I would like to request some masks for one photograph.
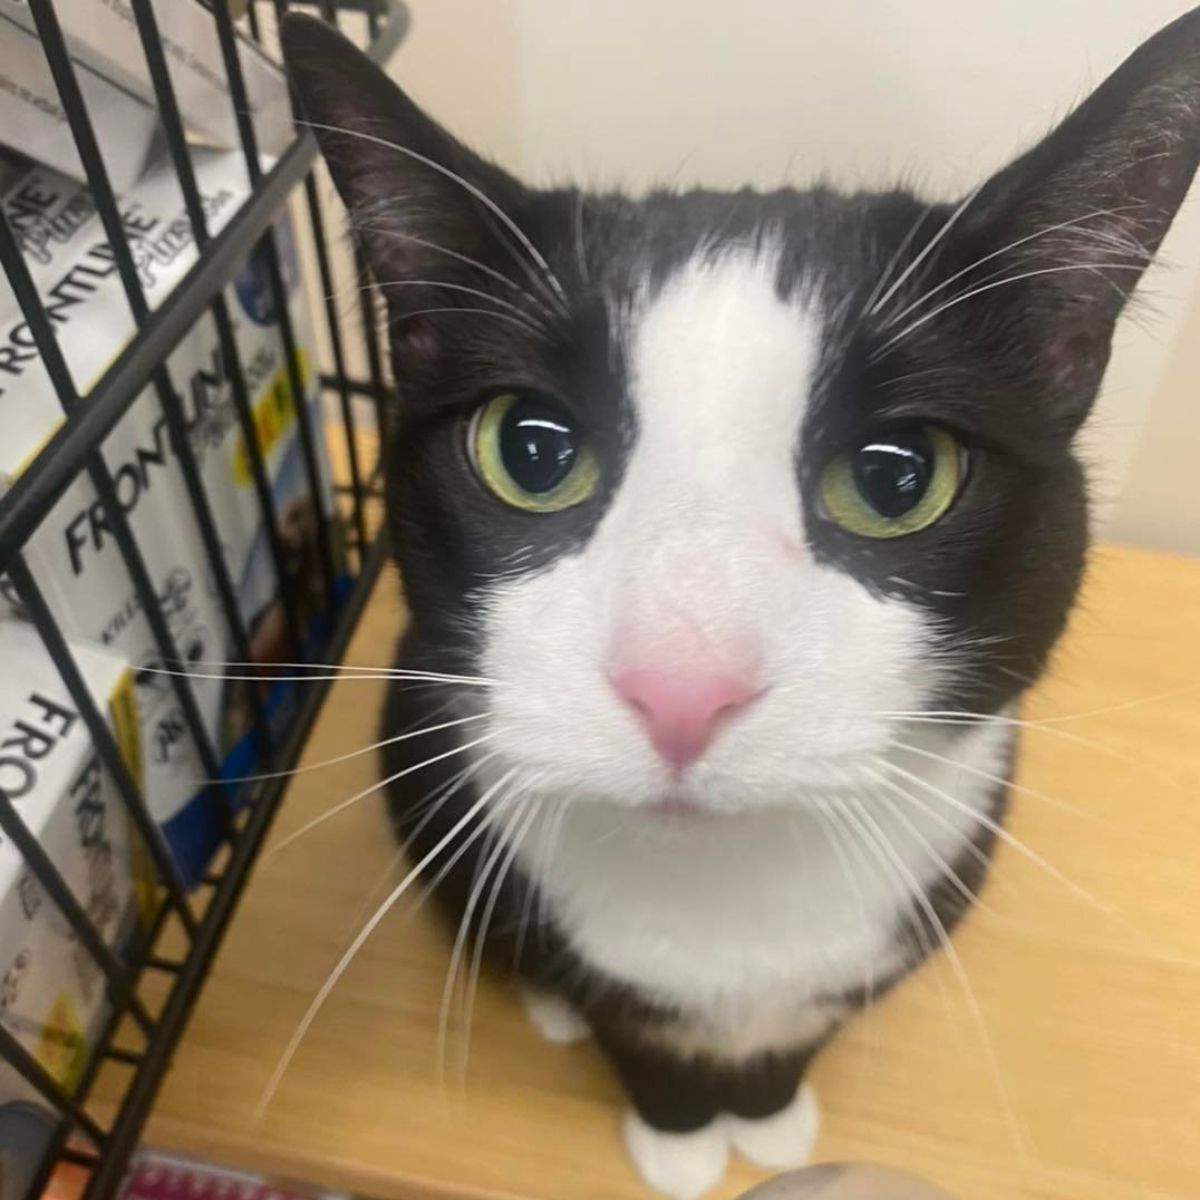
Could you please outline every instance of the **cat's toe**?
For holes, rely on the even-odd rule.
[[[720,1181],[725,1172],[728,1159],[727,1137],[720,1121],[715,1121],[701,1130],[682,1134],[661,1132],[650,1127],[633,1111],[624,1118],[624,1141],[634,1164],[647,1184],[672,1200],[696,1200]]]
[[[521,992],[523,1004],[527,1015],[534,1028],[544,1039],[552,1044],[566,1046],[586,1040],[590,1035],[590,1028],[581,1016],[562,998],[551,993],[523,986]]]
[[[806,1165],[809,1161],[819,1132],[820,1114],[814,1090],[804,1083],[786,1108],[768,1118],[753,1120],[732,1116],[725,1117],[729,1141],[742,1157],[759,1166],[770,1169],[792,1168]]]

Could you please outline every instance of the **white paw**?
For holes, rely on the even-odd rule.
[[[819,1106],[812,1088],[804,1083],[788,1107],[765,1119],[751,1120],[730,1115],[724,1118],[730,1143],[744,1158],[759,1166],[770,1169],[802,1167],[809,1162],[820,1126]]]
[[[590,1034],[589,1026],[566,1001],[554,994],[522,986],[521,993],[522,999],[528,1018],[535,1029],[544,1039],[552,1044],[566,1046],[586,1040]]]
[[[727,1137],[720,1121],[715,1121],[703,1129],[686,1134],[666,1133],[652,1129],[633,1111],[626,1115],[623,1132],[626,1147],[641,1176],[648,1185],[672,1200],[695,1200],[720,1181],[725,1172],[728,1158]]]

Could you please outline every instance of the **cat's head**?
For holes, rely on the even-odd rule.
[[[788,801],[802,785],[837,787],[886,749],[901,721],[919,714],[997,711],[1040,673],[1077,592],[1087,541],[1086,485],[1072,445],[1105,372],[1114,325],[1185,195],[1200,156],[1200,11],[1183,18],[1141,48],[1049,137],[957,203],[929,205],[903,192],[845,195],[832,190],[660,193],[641,198],[528,188],[463,147],[336,34],[307,18],[286,24],[285,47],[301,100],[387,300],[397,387],[386,450],[391,528],[413,614],[410,646],[416,662],[488,677],[492,751],[555,790],[630,804],[688,803],[719,810]]]

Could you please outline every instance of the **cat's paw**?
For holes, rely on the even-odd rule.
[[[767,1118],[756,1121],[729,1115],[725,1119],[729,1141],[742,1157],[759,1166],[770,1169],[802,1167],[809,1162],[818,1134],[820,1123],[819,1106],[812,1088],[804,1083],[788,1107]]]
[[[648,1185],[672,1200],[695,1200],[719,1182],[725,1172],[728,1159],[727,1137],[720,1121],[714,1121],[701,1130],[682,1134],[661,1132],[650,1127],[634,1111],[626,1115],[623,1132],[626,1147],[639,1173]]]
[[[521,996],[526,1013],[535,1030],[548,1042],[563,1046],[570,1045],[586,1040],[590,1035],[590,1028],[581,1016],[562,998],[552,993],[526,987],[521,987]]]

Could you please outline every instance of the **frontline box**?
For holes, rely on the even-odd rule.
[[[108,773],[103,768],[84,722],[34,629],[11,618],[0,620],[0,656],[6,667],[0,678],[0,789],[65,881],[99,933],[119,958],[134,930],[151,919],[156,901],[143,849]],[[47,892],[9,839],[0,837],[0,1021],[66,1090],[75,1088],[107,1010],[103,975]],[[141,751],[131,669],[123,660],[85,646],[74,646],[76,661],[98,708],[107,716],[123,758],[136,781],[141,777]],[[0,1106],[21,1096],[0,1078]]]
[[[208,6],[193,0],[156,0],[153,8],[180,112],[189,132],[203,136],[218,147],[229,149],[240,145],[215,22]],[[54,6],[73,58],[152,105],[156,102],[133,12],[127,0],[57,0]],[[260,152],[267,158],[277,157],[293,138],[293,126],[287,86],[282,71],[253,43],[239,36],[238,53]],[[32,33],[36,28],[27,0],[0,0],[0,12]]]
[[[39,41],[0,9],[0,140],[41,163],[48,165],[77,180],[84,176],[68,121]],[[85,66],[77,65],[77,79],[101,147],[112,185],[119,195],[125,192],[143,172],[156,133],[158,114],[153,106]]]
[[[182,664],[164,663],[91,482],[83,475],[57,501],[26,548],[30,566],[64,631],[116,650],[134,664],[145,748],[148,803],[167,834],[186,882],[198,880],[221,835],[220,816],[168,673]],[[224,776],[251,773],[258,749],[250,725],[252,685],[219,667],[231,657],[232,642],[157,391],[152,386],[139,396],[104,444],[103,453],[120,504],[142,551],[158,600],[182,659],[195,668],[190,683]],[[286,658],[280,639],[277,580],[215,324],[207,315],[179,345],[166,364],[215,519],[257,662]],[[65,178],[38,168],[12,187],[3,201],[8,211],[20,203],[19,236],[79,388],[84,393],[133,332],[109,249],[84,192]],[[256,253],[225,292],[290,569],[299,585],[313,581],[315,506],[333,512],[327,468],[321,460],[317,501],[310,491],[297,437],[298,401],[293,397],[263,263]],[[19,313],[11,307],[0,331],[0,482],[16,478],[61,421],[61,409]],[[180,196],[167,169],[152,170],[122,205],[149,300],[160,300],[192,261],[195,253]],[[315,419],[318,412],[309,338],[287,223],[277,225],[306,402]],[[214,225],[227,218],[239,198],[230,156],[207,153],[197,157],[197,173]],[[319,618],[320,593],[300,587],[298,597],[305,622]],[[286,720],[287,696],[279,691],[266,695],[277,720]]]

